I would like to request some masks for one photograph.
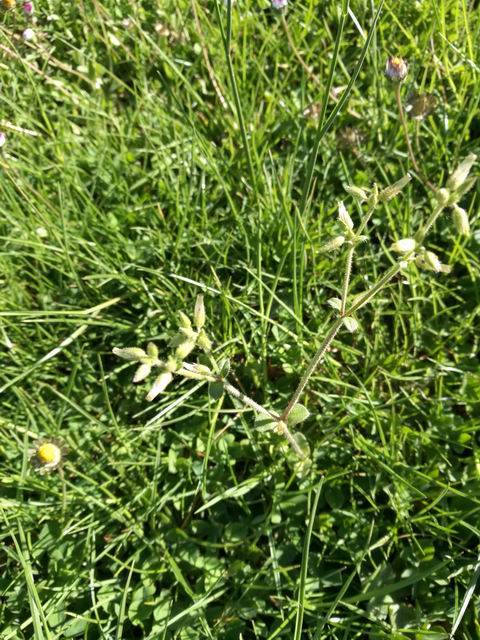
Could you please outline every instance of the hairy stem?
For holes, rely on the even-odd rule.
[[[343,318],[350,316],[357,310],[366,304],[382,289],[386,286],[391,279],[400,272],[401,268],[400,264],[396,264],[369,290],[362,296],[334,322],[319,348],[311,360],[299,384],[281,417],[282,422],[286,422],[291,412],[298,403],[301,396],[309,380],[320,363],[343,323]]]
[[[343,322],[343,318],[338,318],[334,323],[310,362],[299,384],[281,417],[282,422],[286,422],[292,410],[298,403],[299,399],[305,388],[310,378],[321,361],[330,345],[341,327]]]
[[[305,455],[296,441],[285,422],[283,422],[280,416],[274,412],[268,410],[225,380],[219,376],[217,380],[223,383],[225,390],[232,396],[251,408],[259,414],[264,416],[277,423],[276,432],[284,436],[292,448],[298,456],[305,459]]]
[[[418,244],[421,244],[429,231],[436,221],[439,216],[445,208],[445,203],[439,202],[428,219],[424,226],[420,228],[418,232],[414,236],[414,238]]]
[[[251,398],[239,390],[228,382],[222,377],[217,377],[216,380],[223,383],[225,390],[232,396],[241,401],[241,402],[255,410],[258,413],[278,422],[280,419],[279,415],[266,409],[261,405],[256,402]]]
[[[370,288],[369,290],[359,297],[353,305],[345,312],[345,316],[349,316],[369,302],[376,294],[388,284],[388,282],[400,272],[401,268],[400,264],[397,263],[387,271],[383,277],[379,279],[377,283]],[[408,259],[408,254],[404,259]]]
[[[346,260],[345,271],[342,290],[341,305],[340,314],[342,317],[345,313],[346,305],[349,287],[352,268],[353,257],[355,249],[354,243],[348,250]]]

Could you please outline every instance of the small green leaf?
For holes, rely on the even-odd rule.
[[[220,372],[221,377],[225,378],[229,375],[230,369],[230,360],[228,358],[222,359],[219,364]]]
[[[116,356],[128,361],[139,361],[143,358],[147,356],[147,355],[143,349],[133,347],[129,348],[118,348],[114,347],[112,351]]]
[[[350,333],[353,333],[358,329],[359,325],[358,321],[355,318],[351,317],[346,317],[342,320],[344,325]]]
[[[336,297],[332,297],[326,302],[330,305],[329,306],[338,311],[342,310],[341,309],[341,303],[342,305],[341,299],[340,299]]]
[[[310,415],[310,413],[306,407],[301,404],[297,404],[293,409],[289,415],[287,421],[288,426],[292,427],[302,422],[307,419]]]
[[[208,388],[209,395],[213,400],[217,400],[222,397],[222,396],[224,392],[224,386],[222,382],[217,381],[215,382],[210,382]]]
[[[261,432],[270,431],[274,429],[277,423],[273,418],[270,418],[262,414],[258,414],[255,419],[255,428]]]

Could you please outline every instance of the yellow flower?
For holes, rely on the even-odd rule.
[[[50,472],[58,468],[62,463],[63,457],[65,452],[63,447],[56,440],[40,440],[30,452],[30,461],[36,470],[37,470],[42,474]]]
[[[16,5],[16,0],[2,0],[3,5],[5,9],[10,10],[8,9],[13,9]]]

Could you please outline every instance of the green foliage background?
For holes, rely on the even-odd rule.
[[[332,64],[336,62],[328,115],[354,72],[378,2],[352,0],[337,58],[334,51],[342,3],[313,0],[294,2],[285,17],[293,42],[313,74],[308,76],[289,45],[281,15],[264,2],[237,0],[232,13],[232,59],[252,161],[253,177],[248,168],[214,2],[190,2],[97,0],[66,3],[37,0],[34,43],[24,43],[19,35],[28,23],[19,6],[1,15],[0,114],[7,141],[1,152],[0,366],[0,638],[251,639],[447,638],[469,585],[478,579],[480,440],[478,189],[465,199],[474,232],[468,240],[457,236],[448,214],[441,219],[428,243],[454,271],[448,277],[412,272],[407,283],[401,278],[359,315],[360,332],[339,335],[304,399],[313,416],[301,427],[313,453],[310,474],[298,476],[293,456],[277,435],[255,431],[253,416],[226,397],[214,402],[194,382],[176,382],[150,406],[143,401],[147,389],[130,385],[133,372],[111,356],[113,346],[144,346],[151,338],[164,350],[180,309],[191,313],[197,292],[205,291],[209,327],[218,349],[230,357],[238,384],[258,401],[277,408],[284,406],[333,315],[325,301],[340,291],[341,255],[322,255],[317,250],[334,231],[338,198],[343,198],[356,221],[359,214],[342,185],[389,185],[410,169],[391,85],[382,73],[387,55],[403,55],[411,64],[402,97],[414,91],[433,93],[438,103],[432,116],[408,125],[425,174],[438,185],[466,153],[479,151],[479,7],[468,0],[431,0],[385,3],[372,43],[347,104],[321,142],[311,198],[304,213],[297,208],[317,125],[304,111],[320,103]],[[415,178],[402,196],[377,211],[355,266],[352,293],[361,292],[391,262],[384,251],[392,239],[408,236],[431,209],[431,196]],[[28,450],[37,437],[57,437],[69,447],[64,473],[39,477],[28,464]],[[474,593],[455,637],[480,638],[478,595]],[[304,609],[303,631],[296,619],[298,600]],[[305,594],[297,596],[308,558]],[[312,523],[310,545],[303,551],[309,519]],[[225,27],[228,11],[220,4],[219,13]]]

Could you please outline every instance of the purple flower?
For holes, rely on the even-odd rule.
[[[32,16],[34,12],[34,5],[32,1],[28,0],[23,3],[23,10],[26,16]]]
[[[281,10],[286,8],[288,5],[288,0],[272,0],[272,7],[277,10]]]

